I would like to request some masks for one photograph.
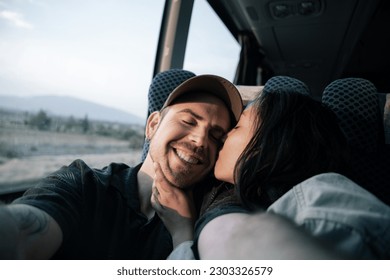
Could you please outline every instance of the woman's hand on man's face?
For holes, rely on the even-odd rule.
[[[155,175],[152,191],[151,202],[152,206],[157,213],[172,236],[174,247],[175,247],[184,241],[192,240],[193,236],[193,228],[196,217],[196,213],[193,200],[192,193],[190,190],[184,190],[171,185],[162,173],[161,168],[157,163],[154,163]]]

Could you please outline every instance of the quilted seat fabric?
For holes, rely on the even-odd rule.
[[[340,126],[344,133],[348,141],[351,148],[351,179],[375,195],[390,206],[390,150],[389,145],[385,145],[384,136],[382,111],[379,105],[378,94],[376,88],[370,81],[360,78],[345,78],[336,80],[331,83],[325,88],[321,101],[334,111],[338,118]]]

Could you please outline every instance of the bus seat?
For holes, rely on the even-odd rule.
[[[310,92],[308,86],[303,82],[295,78],[294,78],[287,76],[275,76],[271,78],[265,83],[263,91],[266,92],[269,90],[275,91],[276,90],[289,90],[293,89],[298,92],[305,95],[310,95]]]
[[[274,76],[268,80],[264,86],[257,86],[237,85],[237,89],[238,89],[242,97],[244,106],[245,106],[251,101],[257,97],[260,92],[270,90],[281,90],[288,89],[286,90],[294,89],[302,94],[309,95],[309,90],[306,84],[299,80],[288,76]]]
[[[380,106],[379,97],[376,88],[370,81],[359,78],[345,78],[343,79],[335,80],[326,87],[323,93],[322,102],[334,111],[339,121],[340,126],[344,133],[351,148],[351,179],[358,183],[390,206],[390,145],[385,144],[383,124],[383,111]]]
[[[341,128],[342,128],[351,145],[363,150],[375,151],[380,144],[384,143],[382,127],[383,127],[383,121],[381,117],[381,113],[377,91],[374,85],[370,81],[359,78],[347,78],[337,80],[329,84],[325,89],[322,98],[322,102],[331,108],[335,112],[339,119]]]
[[[188,79],[195,76],[195,74],[189,71],[180,69],[171,69],[159,73],[154,77],[149,88],[148,97],[148,116],[155,111],[159,111],[162,107],[169,94],[179,85]],[[145,140],[142,151],[141,160],[144,161],[148,152],[149,148],[149,141]]]

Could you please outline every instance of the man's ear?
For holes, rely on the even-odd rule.
[[[148,118],[145,131],[145,135],[147,139],[151,139],[156,131],[158,127],[161,120],[161,115],[159,111],[154,111],[156,112],[151,113],[149,117]]]

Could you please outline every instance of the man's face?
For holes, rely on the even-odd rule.
[[[151,139],[149,153],[153,161],[159,163],[166,179],[172,184],[181,188],[186,188],[202,180],[212,169],[215,163],[218,151],[221,145],[221,140],[230,128],[230,116],[227,108],[222,100],[209,94],[199,93],[187,94],[185,98],[167,108],[163,118],[160,113],[156,112],[149,117],[147,127],[147,136]]]

